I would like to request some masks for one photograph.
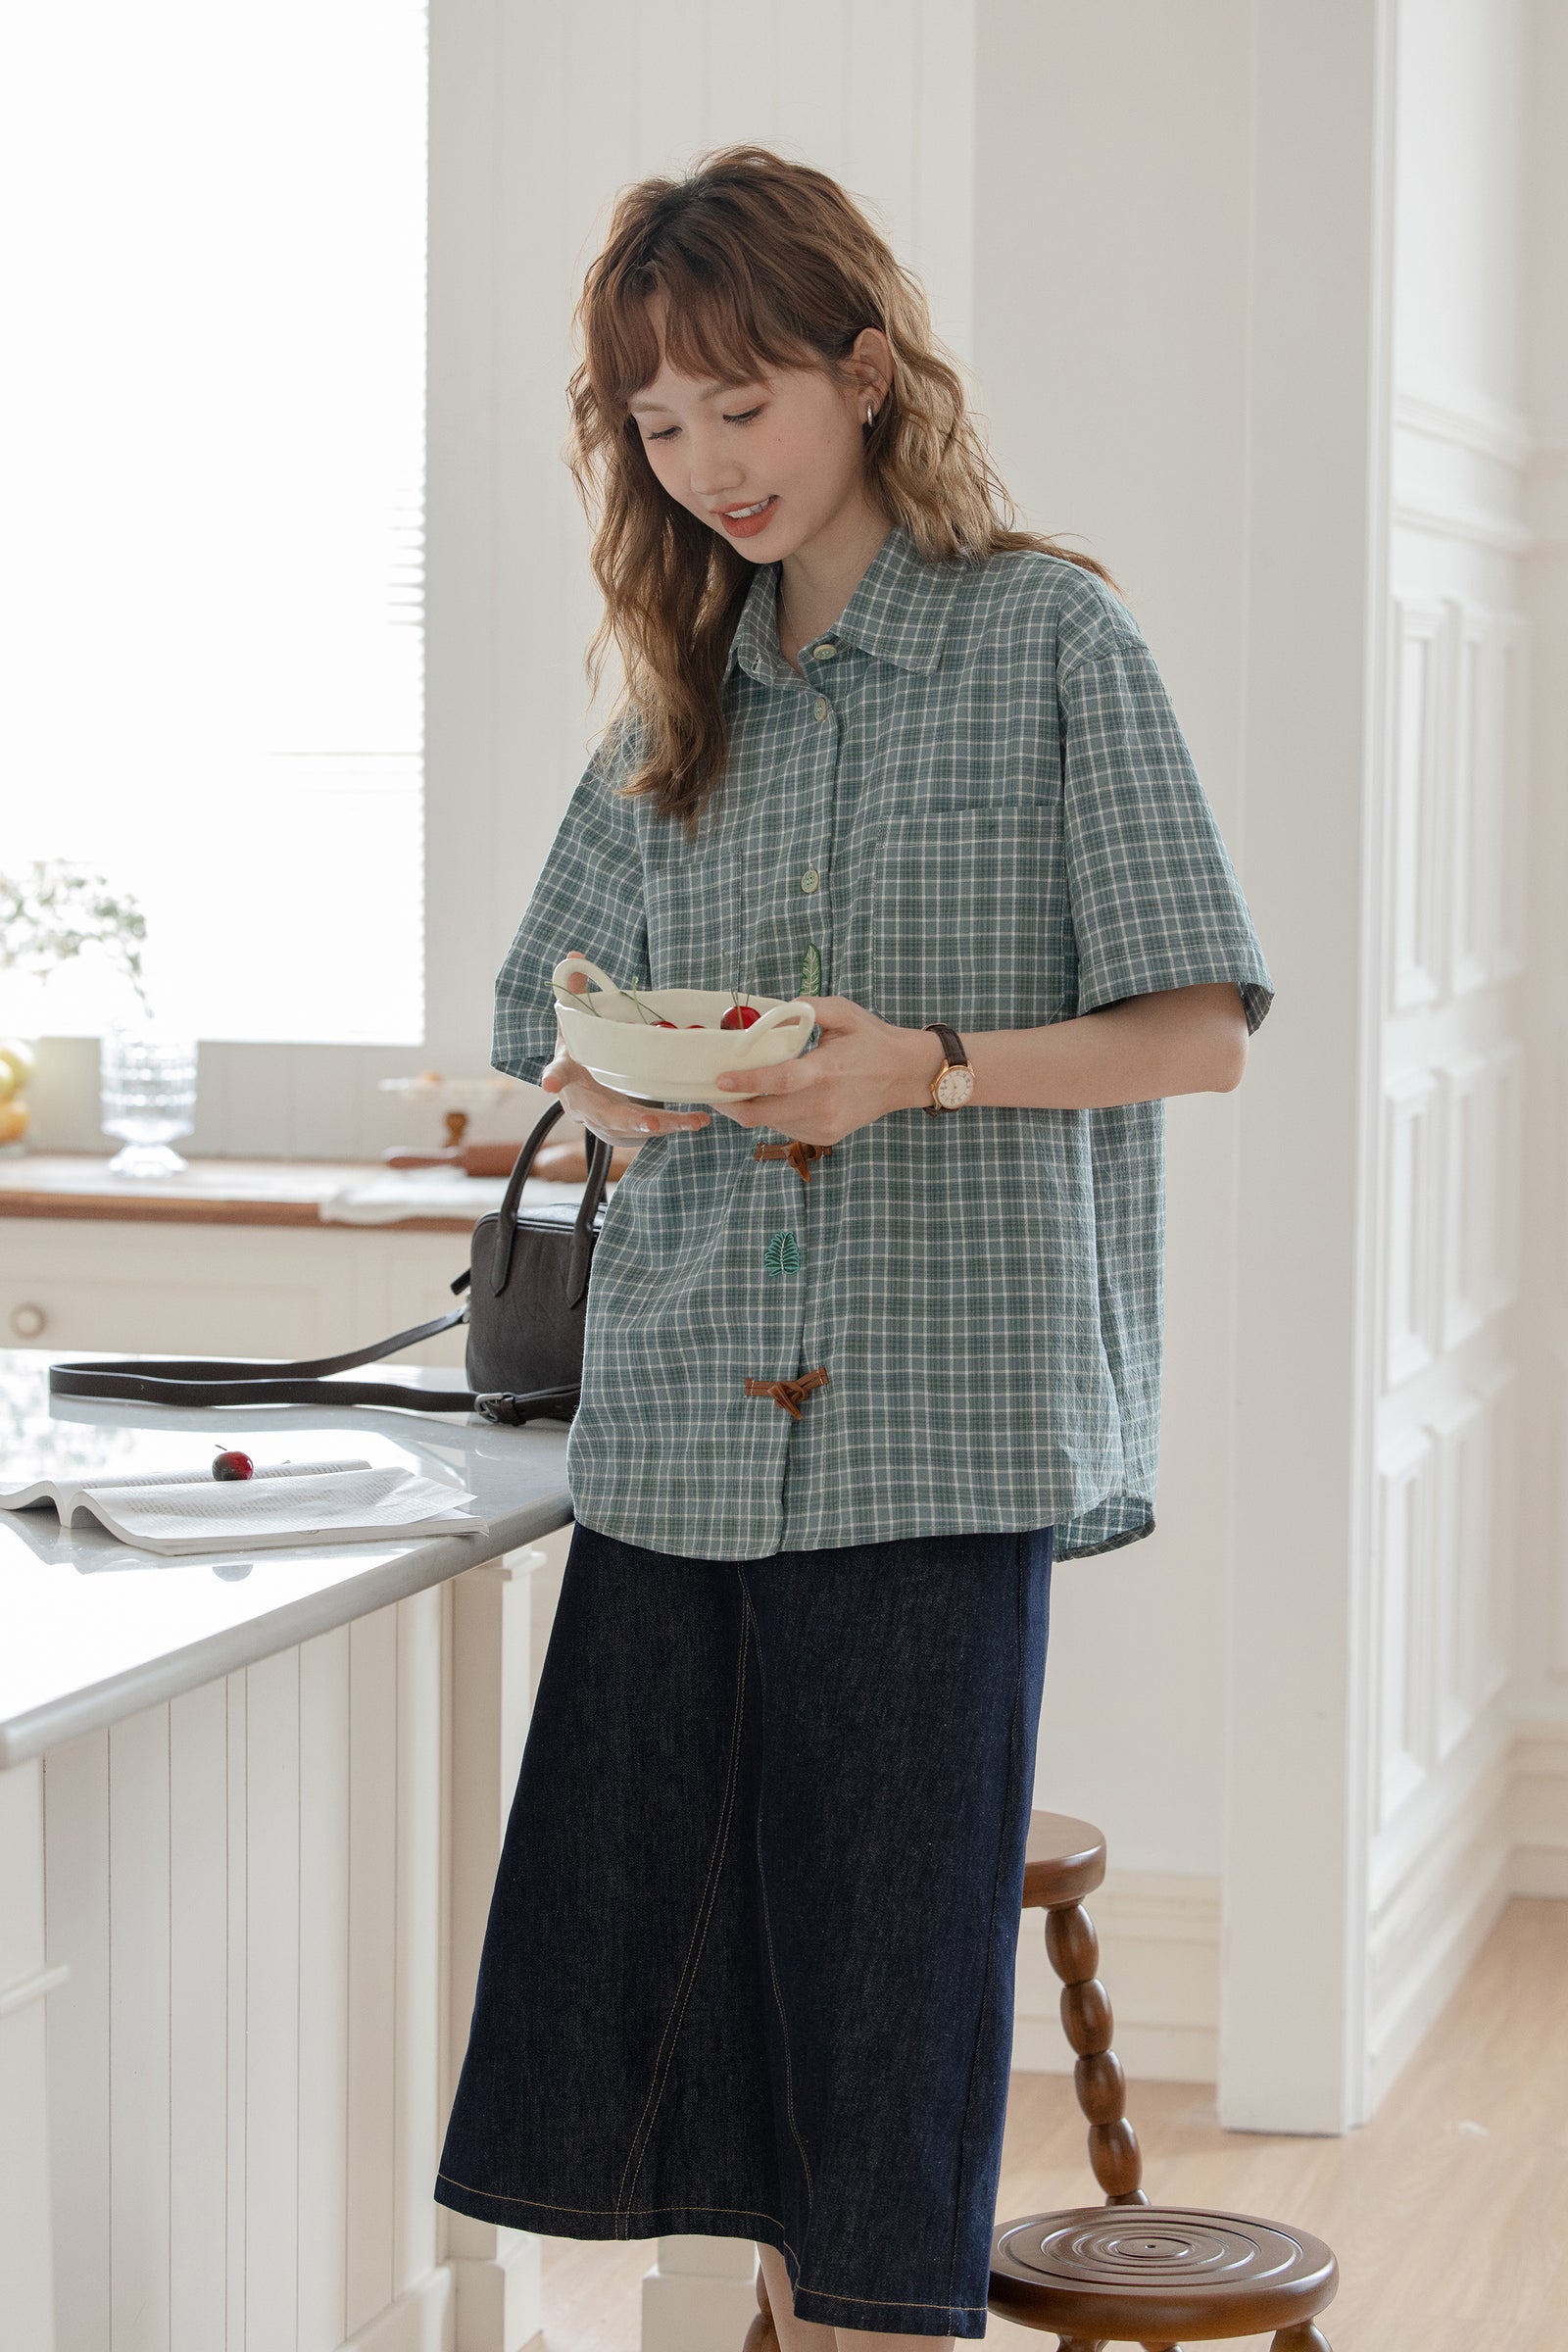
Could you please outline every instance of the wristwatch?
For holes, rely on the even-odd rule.
[[[974,1089],[975,1079],[960,1038],[955,1030],[940,1021],[922,1025],[937,1035],[947,1057],[930,1085],[931,1102],[922,1106],[931,1115],[957,1109],[970,1101]]]

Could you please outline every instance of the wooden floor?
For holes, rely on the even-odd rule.
[[[1130,2084],[1130,2112],[1146,2147],[1146,2184],[1154,2200],[1241,2211],[1305,2226],[1333,2245],[1342,2265],[1342,2290],[1321,2324],[1339,2352],[1568,2352],[1568,1903],[1523,1900],[1511,1903],[1458,1992],[1367,2129],[1339,2140],[1222,2132],[1206,2085]],[[653,2241],[611,2244],[546,2239],[544,2352],[638,2352],[640,2280],[654,2259]],[[1012,2079],[999,2211],[1007,2216],[1095,2201],[1069,2079],[1018,2073]],[[1054,2345],[1054,2341],[992,2317],[985,2341],[1010,2347]]]

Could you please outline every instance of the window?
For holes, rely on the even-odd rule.
[[[0,388],[8,687],[0,700],[1,868],[67,858],[135,896],[147,916],[146,975],[161,1016],[206,1040],[401,1045],[423,1038],[422,586],[425,335],[426,10],[423,0],[280,0],[243,11],[197,0],[87,0],[14,12],[0,46],[0,187],[10,227],[6,300],[12,353]],[[85,954],[36,989],[0,970],[0,1027],[92,1037],[128,1007],[123,982]]]

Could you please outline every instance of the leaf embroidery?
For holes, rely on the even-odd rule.
[[[795,1234],[790,1230],[780,1230],[770,1237],[764,1255],[765,1272],[770,1277],[796,1274],[800,1269],[801,1260],[799,1248]]]
[[[822,994],[822,966],[819,952],[814,944],[808,943],[803,955],[798,994],[803,997],[813,997]]]

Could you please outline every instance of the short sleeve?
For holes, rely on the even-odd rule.
[[[556,1050],[557,1031],[552,970],[565,953],[576,948],[618,983],[643,977],[647,969],[647,937],[642,865],[633,806],[614,789],[629,770],[610,736],[596,751],[570,800],[527,907],[496,980],[491,1065],[536,1086]]]
[[[1058,672],[1057,690],[1063,730],[1064,841],[1079,969],[1078,1010],[1082,1014],[1132,996],[1231,979],[1242,995],[1250,1034],[1259,1027],[1273,1002],[1273,982],[1243,893],[1154,660],[1133,623],[1100,632],[1094,653]]]

